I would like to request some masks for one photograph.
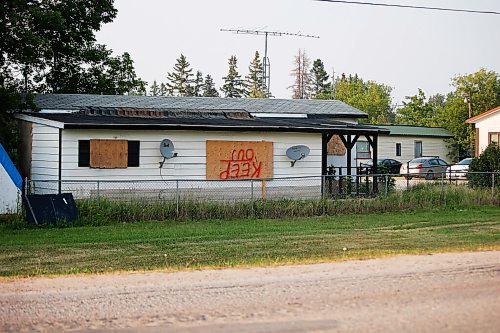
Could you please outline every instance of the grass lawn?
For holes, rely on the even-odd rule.
[[[388,255],[488,249],[500,249],[500,208],[496,206],[465,206],[461,208],[437,208],[433,210],[370,214],[344,215],[289,219],[261,219],[141,222],[88,227],[15,229],[7,224],[0,224],[0,276],[28,276],[46,274],[58,274],[131,270],[167,269],[171,270],[207,267],[222,267],[313,262],[374,257]]]

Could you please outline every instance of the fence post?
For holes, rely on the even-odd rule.
[[[321,193],[322,211],[322,215],[325,215],[325,199],[326,197],[324,191],[325,193],[326,179],[326,175],[322,175],[321,178],[322,176],[321,182],[322,186]]]
[[[97,180],[97,200],[99,203],[100,199],[100,182],[101,181]]]
[[[251,199],[253,203],[254,200],[254,184],[253,179],[250,180],[251,186]]]
[[[388,194],[388,177],[389,176],[385,175],[385,196],[389,195]]]
[[[176,180],[176,196],[175,194],[176,198],[176,216],[178,219],[179,215],[179,201],[180,197],[179,192],[179,180]]]
[[[492,175],[492,199],[494,199],[495,195],[495,172],[493,172]]]
[[[255,208],[254,191],[254,183],[253,179],[250,180],[251,188],[251,215],[254,219],[255,215]]]
[[[407,175],[406,179],[407,187],[406,189],[408,190],[409,189],[410,179],[410,173],[409,162],[407,162]]]
[[[444,194],[444,185],[445,181],[444,176],[445,178],[445,172],[444,172],[442,173],[441,174],[441,199],[442,203],[445,203]]]
[[[25,192],[25,195],[28,195],[28,186],[32,185],[28,182],[28,177],[25,177],[25,190],[24,188]]]

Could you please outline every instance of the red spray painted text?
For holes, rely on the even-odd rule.
[[[231,159],[227,160],[221,160],[220,162],[224,164],[224,170],[220,174],[220,179],[237,179],[260,178],[262,167],[262,162],[257,161],[254,149],[250,148],[246,149],[233,150],[231,154]]]

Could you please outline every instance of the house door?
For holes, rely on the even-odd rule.
[[[415,148],[414,150],[415,156],[413,157],[417,158],[422,157],[422,141],[415,141]]]

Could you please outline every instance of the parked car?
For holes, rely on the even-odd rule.
[[[468,174],[469,168],[470,165],[473,159],[474,158],[466,158],[462,160],[457,164],[451,165],[447,168],[446,172],[446,176],[450,179],[466,179]]]
[[[377,166],[381,168],[378,172],[386,172],[390,174],[399,174],[402,163],[399,161],[392,159],[378,159],[377,162]],[[367,161],[366,163],[362,163],[361,166],[370,168],[374,165],[372,161]]]
[[[401,172],[403,174],[409,174],[405,177],[409,178],[416,177],[424,177],[427,179],[432,179],[439,178],[444,176],[448,167],[449,166],[447,162],[437,157],[420,157],[412,160],[407,163],[402,165]]]

